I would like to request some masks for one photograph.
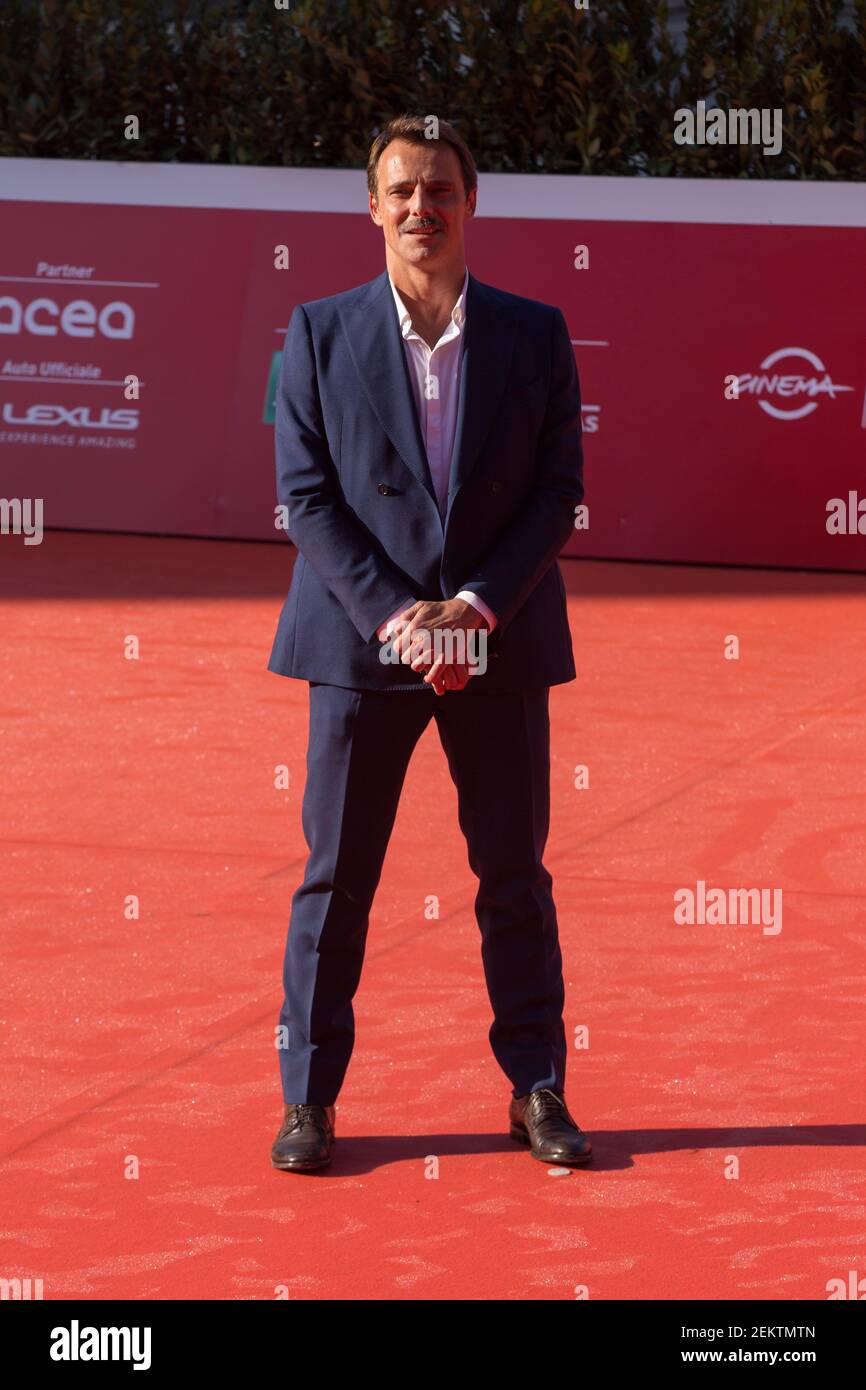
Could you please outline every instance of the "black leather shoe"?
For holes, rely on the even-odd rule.
[[[271,1150],[272,1165],[281,1169],[307,1171],[330,1165],[335,1137],[334,1131],[335,1107],[310,1104],[287,1104],[282,1124]]]
[[[531,1156],[544,1162],[572,1166],[588,1163],[592,1156],[592,1147],[588,1138],[579,1128],[568,1111],[563,1094],[544,1087],[520,1098],[512,1098],[509,1109],[510,1137],[530,1146]]]

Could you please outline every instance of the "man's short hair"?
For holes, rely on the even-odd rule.
[[[370,148],[367,163],[368,189],[375,199],[378,194],[378,164],[383,151],[393,140],[403,140],[418,145],[445,143],[453,148],[460,162],[466,196],[477,187],[477,171],[474,159],[466,143],[450,123],[437,119],[438,135],[435,139],[429,134],[433,126],[431,117],[404,113],[390,121],[375,138]]]

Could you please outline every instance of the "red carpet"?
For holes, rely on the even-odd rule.
[[[569,1051],[568,1105],[595,1145],[594,1167],[556,1175],[507,1138],[508,1085],[486,1042],[490,1018],[453,786],[432,724],[413,760],[371,923],[366,969],[356,1004],[357,1045],[338,1107],[335,1164],[315,1176],[273,1171],[268,1152],[282,1113],[274,1038],[288,907],[306,855],[300,824],[306,733],[306,687],[264,669],[291,565],[288,546],[47,532],[41,547],[2,538],[2,614],[4,1070],[2,1121],[3,1275],[44,1279],[44,1298],[373,1299],[593,1299],[825,1299],[827,1280],[866,1273],[863,1034],[866,957],[866,580],[861,577],[564,561],[579,679],[551,693],[553,823],[546,862],[553,875],[567,976],[567,1032],[588,1028],[589,1049]],[[710,887],[782,889],[782,930],[772,936],[757,925],[676,925],[673,894],[702,880]],[[739,637],[740,660],[723,659],[727,635]],[[274,790],[277,765],[289,766],[289,790]],[[575,790],[574,767],[586,763],[591,785]],[[428,895],[440,897],[439,920],[425,920]],[[139,660],[123,658],[129,636],[141,643]],[[124,914],[129,894],[141,901],[137,921]]]

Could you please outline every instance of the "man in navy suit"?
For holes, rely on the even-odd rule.
[[[479,886],[475,904],[485,977],[493,1014],[489,1036],[494,1056],[512,1085],[509,1132],[543,1162],[582,1164],[591,1158],[591,1144],[566,1109],[562,963],[550,875],[541,862],[549,825],[549,687],[576,677],[564,588],[557,559],[583,497],[580,393],[568,330],[560,310],[480,283],[466,268],[463,229],[476,208],[477,170],[465,142],[447,122],[407,115],[390,122],[371,146],[367,167],[370,214],[384,233],[386,272],[359,288],[294,307],[284,348],[275,410],[277,490],[298,555],[267,668],[310,683],[310,724],[302,821],[309,852],[304,877],[292,900],[278,1038],[284,1117],[270,1154],[275,1167],[304,1171],[325,1166],[333,1158],[335,1106],[355,1042],[352,1001],[360,980],[369,917],[411,753],[430,719],[435,719],[458,795],[459,819]]]

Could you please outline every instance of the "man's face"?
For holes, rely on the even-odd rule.
[[[374,222],[383,228],[386,243],[392,253],[407,264],[429,266],[463,262],[463,222],[474,214],[476,193],[465,194],[461,167],[457,154],[449,144],[428,142],[417,144],[395,138],[383,151],[378,164],[378,200],[370,196],[370,211]]]

